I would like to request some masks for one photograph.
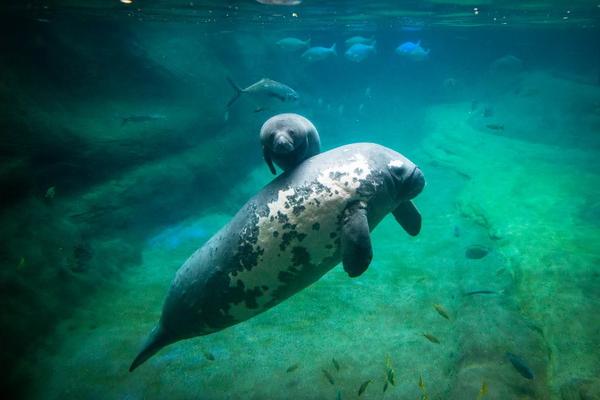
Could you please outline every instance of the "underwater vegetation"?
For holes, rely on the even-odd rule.
[[[600,10],[594,2],[492,2],[448,1],[398,2],[320,1],[68,2],[4,2],[0,7],[0,232],[0,329],[3,399],[122,398],[243,399],[529,399],[586,400],[600,398],[600,200],[600,59],[598,53]],[[220,282],[203,287],[214,297],[231,290],[236,300],[223,309],[203,310],[217,326],[214,333],[167,346],[132,374],[127,371],[146,334],[160,321],[160,308],[179,267],[232,220],[256,193],[278,196],[271,182],[282,182],[304,163],[350,143],[375,143],[402,154],[419,166],[428,184],[415,200],[421,220],[410,206],[378,221],[378,228],[369,233],[370,251],[350,251],[316,281],[273,296],[269,309],[238,324],[242,312],[260,304],[277,285],[252,285],[247,270],[238,272],[234,287]],[[271,235],[293,262],[304,263],[317,247],[329,252],[340,237],[312,235],[329,229],[327,217],[308,218],[300,198],[315,193],[299,192],[287,198],[294,220],[273,219]],[[357,204],[342,215],[346,221],[364,221],[365,206]],[[250,221],[247,232],[258,231],[259,221]],[[185,330],[177,333],[190,339],[199,332]],[[254,258],[246,257],[240,267],[254,266]],[[330,181],[353,183],[334,173]],[[192,288],[180,304],[191,304]],[[281,277],[293,283],[297,271]],[[384,178],[385,183],[400,188],[399,182]],[[230,237],[239,237],[241,230],[234,226]]]

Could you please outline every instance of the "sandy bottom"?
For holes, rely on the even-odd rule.
[[[430,108],[428,118],[430,136],[410,157],[422,166],[429,186],[416,201],[424,216],[423,230],[417,238],[409,238],[390,216],[373,232],[374,259],[366,274],[350,280],[339,265],[315,284],[265,314],[216,334],[170,345],[133,373],[126,371],[151,328],[157,321],[165,294],[176,269],[207,238],[230,219],[230,215],[210,214],[186,223],[200,228],[193,236],[176,243],[155,240],[145,249],[142,265],[122,276],[122,280],[92,297],[84,308],[62,323],[35,358],[25,361],[25,367],[35,370],[33,398],[130,399],[355,399],[361,384],[372,379],[360,399],[391,398],[414,399],[427,394],[430,399],[560,399],[579,394],[583,386],[600,375],[600,174],[596,153],[521,141],[473,127],[467,103]],[[527,380],[507,358],[507,351],[518,356],[535,377]],[[464,254],[471,245],[485,246],[490,252],[481,259],[470,259]],[[395,384],[383,392],[388,358],[395,374]],[[261,187],[267,177],[262,166],[246,189]],[[448,311],[449,319],[442,317],[433,306],[439,304]],[[430,342],[423,334],[433,335],[440,343]],[[330,383],[322,370],[329,371],[335,383]],[[483,384],[488,392],[478,398]],[[332,357],[339,363],[339,371],[333,366]],[[467,294],[473,291],[488,291],[493,293]]]

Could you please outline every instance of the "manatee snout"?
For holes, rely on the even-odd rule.
[[[277,154],[288,154],[294,150],[294,143],[292,138],[285,132],[276,132],[273,141],[273,151]]]
[[[415,166],[414,167],[408,178],[406,179],[405,184],[407,191],[407,195],[406,195],[409,200],[414,198],[421,193],[425,186],[425,179],[423,174],[419,167]]]
[[[395,182],[395,190],[400,200],[405,201],[413,199],[424,189],[425,183],[425,179],[423,174],[419,167],[406,158],[402,160],[394,160],[388,164],[390,172]]]

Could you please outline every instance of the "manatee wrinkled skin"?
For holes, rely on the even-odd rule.
[[[306,159],[320,153],[320,138],[316,128],[310,121],[301,115],[290,113],[285,113],[274,116],[268,119],[261,128],[260,137],[264,159],[272,173],[276,174],[275,164],[285,171],[292,169]]]
[[[358,276],[366,270],[372,258],[372,252],[369,234],[390,211],[403,228],[411,235],[419,234],[422,218],[411,200],[421,192],[425,184],[423,174],[415,164],[395,151],[376,144],[358,143],[336,148],[307,159],[295,168],[280,175],[248,201],[230,221],[187,260],[177,272],[167,295],[160,320],[131,366],[132,371],[162,348],[177,341],[216,332],[250,318],[274,306],[313,283],[341,261],[349,277]]]

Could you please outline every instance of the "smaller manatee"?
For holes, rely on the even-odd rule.
[[[260,133],[260,139],[264,158],[272,173],[276,175],[276,170],[273,164],[276,164],[285,171],[292,169],[305,160],[319,153],[320,151],[320,139],[316,128],[310,121],[301,115],[290,113],[284,113],[272,117],[265,122],[262,127]]]

